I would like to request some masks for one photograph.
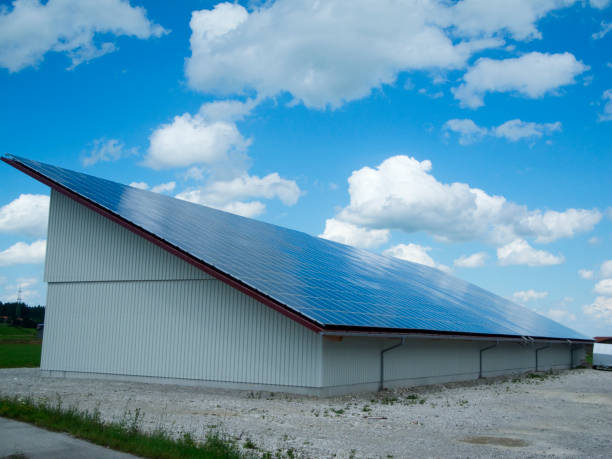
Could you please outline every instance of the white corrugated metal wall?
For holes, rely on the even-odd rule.
[[[404,345],[385,353],[384,378],[386,387],[405,385],[432,384],[453,381],[475,379],[479,374],[480,349],[495,344],[495,342],[479,341],[407,339]],[[341,341],[323,340],[323,369],[322,374],[323,386],[327,388],[327,393],[343,392],[346,386],[351,385],[357,389],[372,390],[377,388],[380,378],[380,351],[399,343],[399,339],[379,339],[367,337],[346,337]],[[547,345],[541,343],[525,345],[512,342],[500,342],[497,347],[483,352],[483,377],[507,374],[535,371],[535,349]],[[571,357],[569,343],[560,343],[539,351],[538,370],[559,369],[568,368]],[[584,348],[574,350],[573,365],[578,364],[584,357]]]
[[[151,243],[57,192],[52,192],[45,279],[48,283],[47,311],[41,368],[45,370],[188,379],[283,386],[319,387],[321,380],[321,337],[311,331],[242,293],[219,281]]]

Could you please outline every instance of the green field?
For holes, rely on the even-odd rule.
[[[40,360],[42,344],[40,340],[36,337],[36,330],[27,328],[12,327],[5,324],[0,324],[0,368],[35,367],[40,366]]]

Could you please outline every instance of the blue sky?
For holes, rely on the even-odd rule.
[[[575,1],[567,0],[350,2],[283,1],[236,4],[198,1],[166,2],[49,0],[0,2],[0,150],[186,199],[446,270],[590,335],[612,333],[612,8],[606,0]],[[0,301],[15,299],[19,287],[26,302],[45,304],[43,273],[48,189],[8,166],[0,167]]]

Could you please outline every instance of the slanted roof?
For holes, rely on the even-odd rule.
[[[590,338],[499,296],[436,269],[311,236],[304,233],[221,211],[50,165],[14,156],[5,156],[4,161],[170,251],[213,275],[316,331],[350,331],[453,334],[585,340]]]

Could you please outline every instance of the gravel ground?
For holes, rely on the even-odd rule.
[[[323,399],[264,392],[231,391],[168,385],[41,377],[37,369],[0,370],[0,395],[29,395],[54,401],[60,397],[64,406],[74,405],[89,410],[99,407],[105,420],[121,420],[128,410],[140,409],[143,414],[142,429],[152,429],[161,426],[175,433],[190,432],[200,439],[212,428],[235,438],[242,446],[250,439],[260,451],[291,453],[306,457],[376,457],[581,456],[612,456],[612,372],[589,370],[574,370],[541,379],[525,377],[467,384],[452,384]]]

